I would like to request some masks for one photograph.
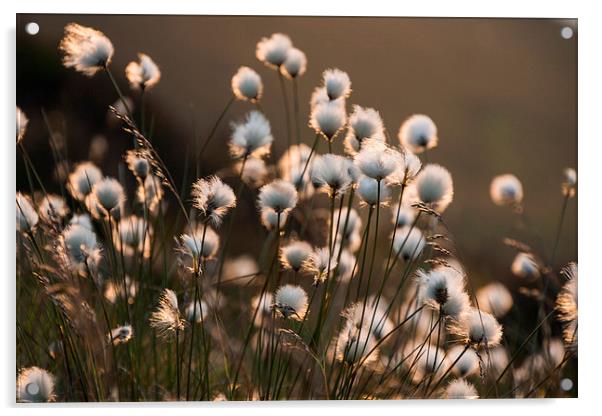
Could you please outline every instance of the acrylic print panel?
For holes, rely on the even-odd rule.
[[[482,19],[93,15],[22,15],[17,15],[16,374],[17,402],[279,400],[577,397],[576,21],[552,19]]]

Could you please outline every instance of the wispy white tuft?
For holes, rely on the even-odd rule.
[[[180,331],[184,330],[186,323],[186,321],[181,318],[178,306],[178,300],[176,294],[170,289],[164,289],[161,294],[159,300],[158,305],[154,312],[150,316],[149,321],[150,325],[155,329],[160,337],[165,339],[169,339]]]
[[[492,314],[497,318],[501,318],[509,312],[513,305],[513,299],[511,293],[502,283],[497,282],[493,282],[481,288],[477,292],[477,299],[479,307],[483,310]]]
[[[421,203],[434,210],[441,213],[445,210],[452,201],[454,193],[452,177],[448,170],[441,166],[436,164],[429,164],[424,167],[409,186],[407,190],[410,203]]]
[[[439,266],[427,272],[420,270],[417,271],[417,280],[419,287],[419,292],[418,296],[421,302],[436,311],[440,311],[444,315],[459,320],[468,310],[470,305],[469,298],[465,290],[464,275],[450,267],[444,266]]]
[[[393,243],[394,252],[406,261],[409,260],[414,260],[419,257],[426,244],[426,240],[421,231],[417,228],[410,225],[404,225],[406,226],[399,227],[395,233],[395,237]]]
[[[254,70],[246,66],[241,66],[232,78],[231,83],[232,90],[235,96],[239,100],[247,100],[253,102],[257,102],[262,99],[263,91],[263,84],[260,75]]]
[[[414,153],[420,153],[428,149],[436,147],[438,143],[437,128],[431,118],[425,115],[418,114],[410,117],[403,122],[399,131],[398,137],[402,145]]]
[[[283,180],[276,180],[266,185],[265,185],[259,190],[258,203],[261,209],[269,208],[273,210],[277,213],[287,212],[294,208],[297,203],[298,196],[295,187],[290,183]]]
[[[347,73],[336,68],[334,69],[328,69],[323,72],[322,83],[330,100],[335,100],[339,98],[347,98],[351,93],[351,82]]]
[[[346,122],[346,114],[344,106],[339,101],[330,101],[317,104],[312,107],[310,115],[310,127],[314,129],[317,134],[321,134],[327,141],[332,141],[335,137],[343,128]]]
[[[133,336],[133,329],[131,325],[127,324],[122,326],[118,326],[117,328],[113,329],[109,335],[111,341],[114,345],[118,345],[126,343],[130,341]]]
[[[327,154],[320,156],[316,156],[313,163],[310,175],[313,184],[315,188],[326,192],[332,197],[343,195],[351,184],[351,177],[349,173],[349,167],[347,159],[341,156],[332,154]]]
[[[490,194],[493,201],[496,205],[518,205],[522,202],[523,196],[523,190],[522,185],[518,178],[511,174],[505,174],[494,177],[490,186]]]
[[[193,204],[206,218],[210,219],[214,226],[219,227],[223,218],[230,209],[236,206],[236,198],[231,187],[223,182],[217,176],[213,176],[206,179],[199,179],[192,185],[192,192]]]
[[[305,291],[302,287],[288,284],[280,287],[276,292],[274,296],[274,307],[284,318],[288,318],[299,321],[303,320],[307,312],[308,306],[308,297]]]
[[[80,72],[88,76],[92,76],[110,64],[114,51],[111,41],[100,31],[74,23],[69,23],[64,30],[64,36],[60,43],[59,48],[63,55],[63,63],[65,67],[71,67]]]
[[[312,248],[310,244],[304,241],[293,241],[280,248],[280,261],[284,269],[292,270],[298,272],[312,253]]]
[[[445,390],[445,398],[450,399],[478,399],[479,397],[478,393],[474,385],[467,381],[463,379],[456,379],[449,383]]]
[[[274,33],[269,38],[264,37],[257,43],[256,50],[256,56],[258,60],[271,67],[277,68],[285,62],[289,52],[292,47],[292,42],[288,36],[281,33]]]
[[[493,348],[500,344],[502,336],[502,327],[493,315],[475,308],[470,308],[459,317],[459,320],[453,321],[449,328],[450,333],[458,336],[465,342],[471,345],[475,348]]]
[[[576,192],[577,178],[577,174],[574,168],[565,168],[563,172],[564,177],[562,184],[562,191],[563,195],[570,198],[574,197]]]
[[[103,176],[99,168],[90,162],[84,162],[77,165],[72,173],[69,174],[67,186],[68,189],[74,198],[78,200],[83,201],[86,197],[91,192],[93,185],[100,181]]]
[[[155,62],[147,55],[143,53],[138,53],[139,62],[133,61],[126,66],[125,73],[127,78],[132,88],[145,90],[154,87],[159,81],[161,77],[161,71]]]
[[[16,226],[18,231],[25,232],[30,232],[34,230],[39,220],[39,217],[34,207],[30,197],[18,192],[16,195]]]
[[[306,71],[307,63],[307,59],[305,53],[298,49],[294,47],[288,50],[287,56],[280,68],[281,73],[287,77],[292,79],[303,75]]]
[[[353,113],[349,116],[348,129],[344,141],[345,150],[349,155],[354,155],[360,151],[365,140],[372,140],[385,142],[384,127],[380,114],[375,109],[362,107],[357,105],[353,105]]]
[[[273,139],[269,122],[263,114],[257,111],[251,111],[246,117],[244,121],[240,123],[236,123],[232,124],[233,133],[229,144],[231,154],[237,158],[241,158],[250,156],[257,157],[261,157],[269,154]]]
[[[55,400],[55,383],[54,376],[45,370],[34,366],[35,367],[24,368],[20,370],[18,376],[16,384],[16,397],[18,402],[26,403],[41,402],[51,402]]]
[[[390,187],[385,180],[377,180],[367,176],[361,176],[357,189],[357,194],[361,197],[362,202],[370,206],[376,206],[377,204],[382,206],[388,204],[391,194]]]
[[[540,269],[537,262],[532,254],[521,252],[516,255],[516,256],[512,264],[511,269],[513,274],[518,277],[523,278],[536,278],[540,276]]]

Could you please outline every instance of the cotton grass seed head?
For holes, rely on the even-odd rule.
[[[39,217],[34,207],[30,197],[18,192],[16,195],[16,223],[17,231],[24,232],[32,232],[36,227],[39,221]]]
[[[436,164],[427,164],[420,172],[408,187],[409,199],[412,203],[421,203],[441,214],[445,210],[452,201],[454,193],[452,177],[448,170],[441,166]]]
[[[303,75],[306,71],[307,63],[307,59],[305,53],[300,50],[296,48],[292,47],[288,51],[286,59],[280,67],[280,72],[288,78],[293,79]]]
[[[327,246],[314,249],[304,262],[302,268],[308,273],[314,277],[314,284],[317,285],[326,281],[330,271],[332,277],[332,272],[338,265],[334,254],[338,252],[336,249],[332,251],[333,257],[330,256],[331,253]]]
[[[345,125],[346,121],[346,115],[345,108],[338,101],[332,101],[318,104],[311,109],[309,126],[318,134],[321,134],[327,141],[332,141]]]
[[[114,51],[111,41],[100,31],[74,23],[69,23],[64,30],[64,36],[60,42],[59,49],[63,55],[63,63],[65,67],[72,68],[88,76],[92,76],[110,64]]]
[[[118,326],[117,328],[113,329],[109,335],[111,342],[115,345],[125,344],[131,340],[133,336],[133,329],[131,325],[127,324],[122,326]]]
[[[138,187],[136,193],[137,200],[145,206],[151,213],[155,212],[163,197],[164,193],[161,181],[157,176],[152,175],[148,175]]]
[[[445,390],[444,398],[449,399],[478,399],[479,397],[478,393],[474,385],[464,379],[456,379],[449,383]]]
[[[189,255],[194,260],[205,259],[212,258],[216,254],[219,247],[219,237],[215,231],[210,227],[206,225],[199,225],[194,231],[180,236],[181,248],[185,254]]]
[[[268,37],[264,37],[257,43],[256,50],[256,58],[268,66],[276,69],[282,65],[286,61],[289,51],[293,47],[292,42],[287,35],[280,33],[275,33]]]
[[[393,224],[397,227],[402,227],[408,225],[412,225],[415,219],[416,215],[416,209],[407,204],[402,202],[400,207],[398,203],[391,208]]]
[[[321,104],[329,103],[338,104],[344,111],[345,107],[345,97],[340,97],[336,99],[331,100],[328,95],[326,88],[323,86],[318,86],[313,90],[310,100],[310,109],[312,110]]]
[[[263,209],[268,208],[273,210],[277,213],[289,212],[297,204],[298,196],[295,187],[290,183],[283,180],[276,180],[264,186],[259,190],[258,203],[260,208]]]
[[[241,158],[250,156],[257,157],[262,157],[269,154],[273,139],[269,122],[263,114],[257,111],[251,111],[246,117],[244,121],[240,123],[236,123],[232,124],[233,131],[229,145],[231,154],[237,158]]]
[[[462,345],[456,345],[447,350],[448,361],[451,363],[455,363],[452,369],[452,373],[459,377],[468,377],[479,372],[479,358],[476,352],[472,349],[467,349]]]
[[[69,212],[69,208],[66,203],[64,199],[60,196],[52,194],[48,194],[48,195],[44,197],[40,203],[39,208],[39,213],[41,218],[45,221],[49,223],[56,223],[61,221]]]
[[[492,201],[497,205],[503,206],[501,205],[515,206],[521,204],[523,197],[523,188],[521,183],[517,177],[511,174],[505,174],[494,177],[490,186],[490,193]]]
[[[55,387],[55,383],[54,376],[45,370],[34,366],[35,367],[24,368],[19,371],[16,386],[16,391],[17,401],[24,403],[47,402],[51,402],[55,400],[55,395],[54,391]]]
[[[279,312],[281,316],[287,319],[299,320],[299,321],[303,320],[307,312],[308,306],[308,297],[305,291],[302,287],[288,284],[280,287],[276,292],[274,296],[274,309]]]
[[[352,113],[349,117],[348,129],[344,141],[345,149],[349,155],[354,155],[360,151],[365,140],[373,140],[381,142],[385,142],[384,125],[380,115],[375,109],[362,107],[354,104]]]
[[[414,260],[418,258],[422,252],[426,244],[426,240],[422,232],[417,228],[410,225],[405,225],[397,229],[393,243],[394,252],[404,260],[406,261],[410,260]]]
[[[398,137],[402,145],[414,153],[421,153],[429,149],[436,147],[438,143],[437,131],[437,127],[430,117],[421,114],[417,114],[411,116],[402,123],[399,132]]]
[[[150,157],[147,153],[137,150],[128,150],[126,154],[125,160],[129,170],[133,173],[136,178],[143,180],[151,173],[151,168]]]
[[[347,159],[341,156],[332,154],[325,154],[327,155],[317,156],[314,159],[310,175],[313,184],[315,188],[326,192],[332,197],[343,195],[351,184],[352,179],[349,172]]]
[[[404,148],[403,156],[404,162],[402,166],[404,170],[400,173],[401,183],[405,185],[411,182],[416,176],[422,168],[422,164],[418,156]]]
[[[141,254],[145,257],[149,257],[151,246],[151,236],[152,230],[151,225],[146,223],[144,219],[135,215],[131,215],[122,219],[119,221],[114,233],[114,241],[118,249],[123,251],[125,255]]]
[[[477,300],[480,308],[486,312],[493,314],[497,318],[501,318],[509,312],[513,305],[513,299],[509,290],[501,283],[497,282],[493,282],[481,288],[477,292]]]
[[[347,98],[351,93],[351,82],[347,73],[339,69],[328,69],[323,72],[322,79],[322,83],[330,100],[335,100],[339,98]]]
[[[564,178],[562,184],[562,194],[566,197],[570,198],[574,197],[576,192],[577,176],[575,169],[571,168],[565,168],[563,172]]]
[[[193,206],[196,208],[217,227],[220,226],[223,218],[230,209],[236,207],[236,198],[232,189],[229,185],[223,183],[221,179],[216,176],[212,176],[206,179],[199,179],[193,184],[192,189]]]
[[[89,215],[84,213],[85,214],[74,214],[71,218],[69,222],[69,225],[76,225],[74,224],[80,225],[90,230],[94,230],[93,229],[92,221]]]
[[[103,175],[99,168],[90,162],[85,162],[78,164],[68,178],[67,188],[75,199],[82,201],[89,195],[94,185],[102,179]]]
[[[16,109],[16,143],[21,142],[26,132],[29,120],[23,111],[17,106]]]
[[[534,256],[530,253],[520,252],[516,256],[512,263],[511,268],[512,273],[516,276],[522,278],[529,278],[534,279],[540,277],[540,268]]]
[[[236,162],[235,169],[236,173],[241,177],[241,180],[251,188],[257,188],[264,185],[269,174],[268,169],[264,160],[259,158],[249,157],[244,163],[244,168],[243,165],[243,161]]]
[[[568,280],[562,288],[556,300],[556,306],[559,321],[563,324],[563,336],[565,344],[572,348],[576,348],[578,339],[577,329],[578,315],[578,268],[577,263],[571,263],[561,271]]]
[[[231,85],[234,96],[239,100],[244,101],[257,102],[261,100],[263,93],[263,84],[260,75],[254,70],[246,66],[241,66],[232,78]]]
[[[85,268],[86,264],[90,267],[98,262],[100,255],[100,248],[98,243],[96,234],[90,229],[85,226],[78,224],[71,224],[62,232],[62,238],[67,254],[74,269]]]
[[[470,305],[469,298],[465,291],[465,287],[464,276],[451,267],[441,266],[426,272],[422,270],[417,270],[417,280],[419,287],[418,297],[421,302],[434,310],[439,311],[444,315],[457,320],[462,318],[468,310]]]
[[[357,193],[360,197],[362,202],[367,205],[373,207],[377,205],[384,206],[388,205],[391,194],[390,186],[388,185],[386,181],[381,180],[377,180],[367,176],[362,176],[359,181],[357,189]]]
[[[125,73],[131,87],[136,90],[140,89],[145,90],[154,87],[159,81],[161,77],[161,71],[155,62],[147,55],[143,53],[138,53],[139,62],[133,61],[126,66]]]
[[[209,317],[210,312],[209,307],[205,301],[201,300],[200,302],[190,302],[185,310],[185,315],[188,320],[192,323],[201,323]]]
[[[280,261],[284,269],[291,270],[298,272],[301,268],[306,260],[308,259],[312,252],[312,248],[310,244],[304,241],[292,241],[280,249]]]
[[[186,321],[181,318],[178,306],[178,300],[176,294],[170,289],[164,289],[160,295],[157,307],[150,316],[149,320],[150,326],[157,331],[158,336],[164,339],[170,339],[180,331],[185,330]]]
[[[402,155],[397,151],[389,147],[384,143],[377,140],[369,139],[364,142],[362,149],[355,155],[354,162],[363,175],[380,181],[391,178],[390,182],[396,182],[396,178],[393,178],[393,174],[396,172],[404,171]]]
[[[493,315],[475,308],[470,308],[460,316],[458,320],[453,322],[450,326],[450,333],[459,336],[465,342],[477,349],[484,347],[489,348],[493,348],[500,344],[502,336],[502,327]]]
[[[260,218],[262,223],[267,230],[273,230],[278,228],[278,231],[282,231],[286,224],[288,217],[288,213],[287,211],[279,213],[272,209],[268,207],[264,208],[260,208]]]
[[[104,178],[94,184],[91,192],[86,201],[89,209],[97,218],[108,218],[110,217],[118,219],[122,205],[125,200],[125,194],[122,185],[116,179],[110,178]]]

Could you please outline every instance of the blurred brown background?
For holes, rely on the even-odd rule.
[[[273,32],[285,32],[308,56],[308,71],[300,81],[303,124],[307,118],[309,96],[327,67],[337,67],[349,72],[353,86],[352,103],[379,109],[391,136],[395,138],[401,122],[412,113],[428,113],[439,127],[440,146],[429,154],[429,160],[446,166],[454,176],[455,198],[445,215],[470,272],[476,280],[508,279],[514,251],[502,245],[501,239],[507,235],[522,236],[511,229],[515,216],[507,209],[494,206],[489,197],[489,185],[493,175],[510,172],[519,176],[525,189],[525,207],[533,225],[538,231],[549,254],[551,250],[562,203],[560,188],[563,167],[577,167],[577,20],[523,19],[396,18],[59,15],[22,15],[17,16],[17,103],[32,120],[25,142],[38,166],[49,182],[52,169],[48,137],[39,112],[43,106],[64,128],[72,161],[86,159],[91,138],[99,133],[109,138],[109,155],[102,167],[106,173],[118,175],[117,164],[129,143],[116,127],[106,127],[106,109],[117,97],[104,73],[90,79],[62,66],[57,48],[66,23],[75,22],[102,30],[112,41],[116,50],[112,65],[122,89],[130,94],[124,74],[125,65],[140,51],[149,54],[160,66],[163,76],[159,85],[149,93],[149,105],[154,115],[154,140],[178,182],[182,176],[183,161],[192,147],[193,128],[204,138],[230,96],[230,78],[240,65],[250,65],[262,75],[265,85],[264,108],[273,125],[276,156],[281,154],[285,141],[285,126],[277,76],[255,59],[255,43]],[[570,202],[557,258],[558,265],[577,258],[576,200]],[[202,174],[212,173],[227,163],[228,122],[223,122],[202,166]],[[244,102],[234,105],[226,120],[239,119],[250,107]],[[23,165],[18,157],[17,187],[26,189]],[[41,31],[33,37],[25,32],[27,22],[38,22]],[[564,26],[572,27],[575,36],[566,40],[559,34]],[[304,141],[310,142],[314,135],[305,128]],[[253,242],[238,241],[240,251]]]

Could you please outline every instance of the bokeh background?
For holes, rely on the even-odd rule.
[[[454,178],[455,198],[445,216],[470,275],[477,283],[497,279],[516,286],[509,269],[515,251],[503,245],[502,238],[513,235],[551,252],[562,203],[560,187],[564,167],[577,167],[577,22],[573,20],[536,19],[385,18],[95,15],[39,15],[17,14],[17,103],[31,119],[25,143],[51,191],[53,167],[47,132],[41,116],[42,107],[48,113],[51,125],[66,138],[71,160],[87,160],[92,137],[104,135],[110,148],[100,165],[107,174],[124,175],[119,167],[123,151],[131,144],[114,123],[107,123],[107,107],[118,99],[106,76],[101,73],[90,79],[62,66],[57,48],[66,23],[75,22],[102,30],[112,41],[116,50],[112,65],[122,89],[138,101],[138,95],[129,91],[123,68],[141,52],[149,54],[162,69],[162,81],[148,95],[148,106],[153,115],[153,140],[178,183],[183,179],[185,162],[195,145],[194,140],[205,137],[231,95],[230,79],[240,65],[249,65],[261,73],[265,86],[264,109],[273,126],[276,157],[282,153],[286,142],[282,102],[276,74],[255,60],[255,43],[273,32],[284,32],[308,55],[308,71],[300,81],[301,117],[306,124],[310,92],[319,84],[322,70],[334,66],[349,72],[353,85],[352,103],[379,109],[391,137],[395,139],[401,122],[412,113],[430,114],[439,127],[440,146],[428,154],[430,161],[447,166]],[[524,204],[532,226],[540,236],[514,229],[515,216],[510,210],[494,206],[489,197],[489,184],[494,175],[512,172],[520,178],[525,190]],[[202,175],[213,173],[228,164],[229,121],[241,118],[250,108],[247,103],[234,104],[199,166]],[[557,257],[558,266],[577,258],[577,200],[570,201]],[[251,238],[236,238],[233,250],[255,252],[257,243]],[[237,220],[243,236],[256,216],[251,205],[247,215],[240,213]],[[27,189],[24,168],[19,157],[17,161],[17,189]],[[41,30],[34,36],[27,33],[24,26],[35,21]],[[562,27],[572,27],[573,35],[569,40],[560,35]],[[303,140],[310,145],[314,135],[308,128],[303,130]]]

